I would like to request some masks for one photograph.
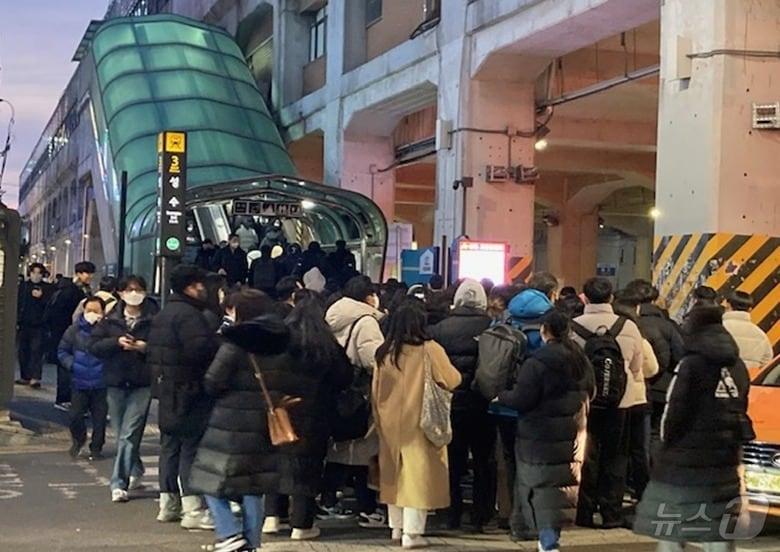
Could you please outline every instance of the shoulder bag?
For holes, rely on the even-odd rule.
[[[433,379],[430,356],[424,351],[424,385],[420,426],[427,439],[437,448],[441,448],[449,444],[452,439],[452,430],[450,417],[452,393],[440,387]]]
[[[257,359],[253,354],[249,354],[249,358],[255,372],[255,376],[260,384],[267,410],[267,419],[270,438],[271,442],[274,446],[278,446],[296,443],[299,439],[290,419],[287,407],[300,402],[299,398],[284,397],[279,406],[274,407],[273,402],[260,369]]]

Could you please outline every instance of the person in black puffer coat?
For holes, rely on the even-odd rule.
[[[692,308],[685,322],[686,352],[670,384],[668,401],[661,426],[661,445],[656,455],[649,484],[638,506],[634,528],[635,532],[660,539],[658,551],[682,551],[686,542],[705,542],[705,550],[736,550],[726,530],[734,531],[730,520],[737,521],[737,530],[741,527],[747,502],[741,495],[740,463],[742,443],[754,436],[746,414],[749,388],[748,371],[739,357],[737,345],[722,324],[722,310],[717,305]]]
[[[291,524],[293,540],[313,539],[319,535],[319,528],[313,526],[316,509],[315,498],[321,491],[323,466],[331,433],[330,420],[337,394],[351,383],[353,375],[352,368],[344,350],[338,343],[324,320],[325,313],[318,298],[310,297],[298,302],[286,322],[291,334],[291,345],[289,353],[268,361],[264,366],[268,388],[272,391],[302,399],[290,412],[293,425],[300,438],[299,442],[279,449],[279,492],[266,496],[266,516],[264,533],[278,533],[280,518],[287,513],[286,497],[292,497]]]
[[[589,400],[596,388],[593,370],[583,352],[570,338],[571,328],[569,319],[562,311],[552,310],[542,318],[541,337],[547,343],[528,358],[519,369],[516,382],[512,389],[499,393],[498,402],[516,410],[519,414],[515,452],[517,465],[515,500],[520,506],[526,526],[539,534],[539,550],[557,550],[561,527],[574,520],[587,433],[587,416]]]
[[[182,527],[189,529],[207,529],[214,527],[200,498],[189,489],[189,472],[212,406],[211,398],[204,391],[203,378],[219,346],[214,328],[210,326],[202,312],[206,307],[206,272],[192,265],[179,265],[172,272],[169,283],[173,293],[165,306],[152,322],[147,348],[147,358],[153,377],[152,392],[159,400],[159,424],[161,432],[160,468],[160,506],[159,521],[176,521],[181,517]],[[181,503],[179,499],[179,480],[181,480]]]
[[[127,501],[127,491],[137,489],[144,471],[140,455],[140,448],[151,400],[151,370],[146,361],[146,351],[153,317],[160,311],[157,304],[146,296],[147,286],[144,277],[130,275],[120,281],[118,287],[122,301],[96,327],[92,334],[90,352],[104,362],[104,377],[108,390],[108,407],[114,432],[117,438],[117,450],[111,482],[112,500],[116,502]]]
[[[204,377],[205,389],[215,401],[191,470],[189,485],[193,491],[204,494],[215,521],[218,550],[252,550],[260,547],[260,532],[263,515],[263,495],[279,489],[278,451],[271,443],[267,419],[267,405],[249,355],[253,353],[269,387],[275,371],[281,368],[290,369],[290,358],[288,352],[289,330],[275,313],[273,301],[265,294],[256,290],[247,289],[230,295],[230,303],[235,310],[236,325],[222,331],[224,341]],[[239,501],[242,505],[243,524],[232,515],[229,500]],[[283,395],[272,391],[272,399],[277,406]],[[301,405],[290,407],[291,413]]]
[[[636,280],[628,283],[627,290],[637,295],[641,302],[639,309],[639,318],[638,325],[641,333],[651,345],[659,365],[658,375],[651,379],[648,386],[648,400],[652,406],[651,421],[651,430],[654,443],[657,443],[661,419],[666,402],[666,394],[676,366],[683,356],[684,352],[683,338],[677,326],[660,307],[655,304],[659,296],[658,289],[646,280]]]
[[[496,463],[495,452],[497,433],[495,422],[488,412],[488,401],[471,389],[478,363],[478,337],[492,324],[487,312],[487,297],[482,285],[474,280],[465,279],[455,293],[454,308],[444,320],[429,328],[430,336],[445,349],[452,363],[462,375],[462,384],[454,391],[451,415],[453,438],[448,448],[450,468],[450,483],[451,505],[449,512],[448,526],[452,529],[460,528],[463,505],[461,480],[467,469],[469,450],[474,458],[474,503],[471,519],[472,524],[478,532],[492,518],[495,508]]]

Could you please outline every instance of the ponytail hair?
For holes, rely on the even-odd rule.
[[[572,330],[570,317],[563,311],[553,308],[546,313],[542,319],[542,325],[546,333],[555,341],[561,344],[568,351],[573,362],[573,374],[578,379],[582,378],[588,368],[589,362],[582,349],[572,340],[571,336]]]

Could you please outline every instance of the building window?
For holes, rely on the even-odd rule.
[[[326,55],[326,6],[317,11],[310,27],[310,35],[309,61],[313,61]]]
[[[370,25],[381,19],[382,15],[382,0],[366,0],[366,26]]]

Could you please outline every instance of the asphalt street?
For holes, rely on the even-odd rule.
[[[173,524],[156,523],[158,466],[157,457],[159,432],[153,423],[147,428],[142,454],[146,467],[145,488],[130,495],[132,500],[125,504],[111,504],[108,486],[114,449],[113,437],[109,432],[105,451],[107,459],[91,462],[85,459],[73,460],[67,454],[68,432],[59,424],[67,418],[51,406],[51,387],[47,385],[41,393],[21,389],[11,409],[21,412],[27,426],[34,419],[49,432],[46,436],[34,438],[30,444],[15,446],[0,446],[0,552],[48,551],[197,551],[214,539],[210,532],[188,532]],[[285,534],[265,539],[263,549],[271,551],[358,552],[398,549],[390,540],[390,531],[360,529],[354,521],[322,522],[322,539],[304,543],[291,543]],[[597,530],[571,529],[563,531],[562,550],[576,552],[648,552],[656,549],[653,542],[624,530],[601,531]],[[474,551],[510,550],[536,551],[536,542],[519,545],[510,542],[505,534],[494,532],[483,535],[457,534],[437,529],[439,525],[434,519],[429,534],[433,550]],[[739,550],[780,551],[780,520],[771,521],[760,538],[740,544]]]

